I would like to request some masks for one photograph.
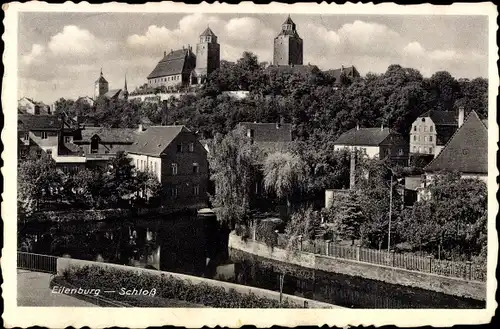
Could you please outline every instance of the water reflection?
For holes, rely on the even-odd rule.
[[[338,274],[312,270],[305,268],[268,260],[236,250],[230,250],[231,260],[236,264],[234,281],[241,284],[279,291],[279,277],[281,273],[285,273],[283,289],[284,293],[303,297],[351,308],[445,308],[485,308],[485,302],[470,299],[456,297],[436,292],[390,284],[382,282]]]

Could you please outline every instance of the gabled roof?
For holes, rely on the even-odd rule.
[[[433,121],[435,125],[453,125],[458,126],[458,121],[455,112],[449,111],[442,111],[430,110],[420,115],[419,118],[430,117],[432,121]]]
[[[273,143],[292,142],[292,125],[284,123],[283,124],[271,123],[261,123],[241,122],[238,126],[242,126],[246,129],[253,129],[254,142],[259,143]]]
[[[79,141],[90,141],[92,137],[97,136],[102,142],[115,143],[132,143],[137,135],[137,130],[132,128],[117,128],[95,127],[89,127],[81,130],[81,135],[82,139]]]
[[[389,128],[354,128],[342,134],[333,144],[336,145],[367,146],[379,146],[391,133]]]
[[[488,174],[488,131],[486,127],[480,119],[475,111],[472,111],[463,124],[455,133],[437,157],[424,168],[425,172],[448,171],[457,171],[465,173]]]
[[[324,71],[326,73],[334,77],[335,78],[335,82],[336,84],[340,83],[342,73],[344,72],[348,77],[359,77],[360,75],[356,68],[353,66],[348,66],[350,67],[345,67],[341,68],[328,70]]]
[[[161,156],[162,153],[181,132],[190,132],[190,130],[184,126],[151,126],[144,131],[138,134],[134,143],[128,148],[128,152],[132,153],[156,156]]]
[[[199,36],[210,36],[214,37],[216,36],[212,30],[211,30],[208,26],[206,30],[205,28],[205,31]]]
[[[165,53],[164,56],[158,63],[154,70],[148,75],[147,79],[151,79],[154,78],[180,74],[184,73],[185,67],[185,63],[188,56],[193,56],[195,59],[195,56],[190,49],[181,49],[173,51],[169,53]]]
[[[114,98],[118,97],[119,93],[120,95],[121,89],[111,89],[113,90],[109,90],[106,94],[105,92],[104,97],[109,98]]]
[[[39,115],[23,114],[19,114],[18,117],[19,127],[18,125],[18,130],[31,130],[29,131],[38,130],[60,130],[62,122],[57,116],[49,115]]]

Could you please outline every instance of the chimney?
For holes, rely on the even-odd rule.
[[[356,159],[356,149],[352,149],[354,150],[351,150],[350,169],[350,188],[351,190],[355,188],[355,177],[356,177],[355,173],[356,163],[355,165]]]
[[[341,65],[341,74],[344,70],[344,67],[345,66]]]
[[[164,51],[164,56],[166,56],[166,51]]]
[[[463,125],[464,121],[464,115],[465,115],[464,111],[464,107],[462,106],[459,107],[458,120],[458,128],[459,128]]]
[[[359,124],[356,125],[356,130],[359,130]]]

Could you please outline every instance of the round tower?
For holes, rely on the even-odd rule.
[[[303,65],[303,41],[298,34],[296,29],[296,25],[289,15],[286,20],[282,25],[282,29],[278,36],[274,40],[274,44],[273,65]]]

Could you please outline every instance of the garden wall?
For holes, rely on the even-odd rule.
[[[420,272],[350,260],[342,259],[305,252],[295,252],[288,255],[285,250],[276,247],[272,248],[262,243],[249,240],[245,242],[239,237],[231,233],[229,240],[229,247],[243,251],[257,256],[288,263],[312,269],[348,275],[395,284],[434,291],[451,295],[479,300],[486,300],[486,283],[482,282],[469,281],[461,279]]]
[[[96,266],[104,268],[112,268],[124,271],[134,272],[139,274],[144,273],[151,274],[159,276],[164,275],[170,275],[177,279],[188,280],[193,284],[205,283],[206,285],[221,287],[228,291],[233,288],[237,293],[248,294],[252,293],[259,297],[265,297],[270,299],[279,300],[280,296],[279,292],[258,288],[204,278],[169,272],[159,271],[120,265],[80,260],[68,258],[57,258],[57,271],[58,275],[62,275],[65,269],[68,269],[69,267],[76,268],[87,266]],[[283,294],[283,298],[301,305],[307,302],[309,308],[343,308],[341,307],[330,304],[290,295]]]

